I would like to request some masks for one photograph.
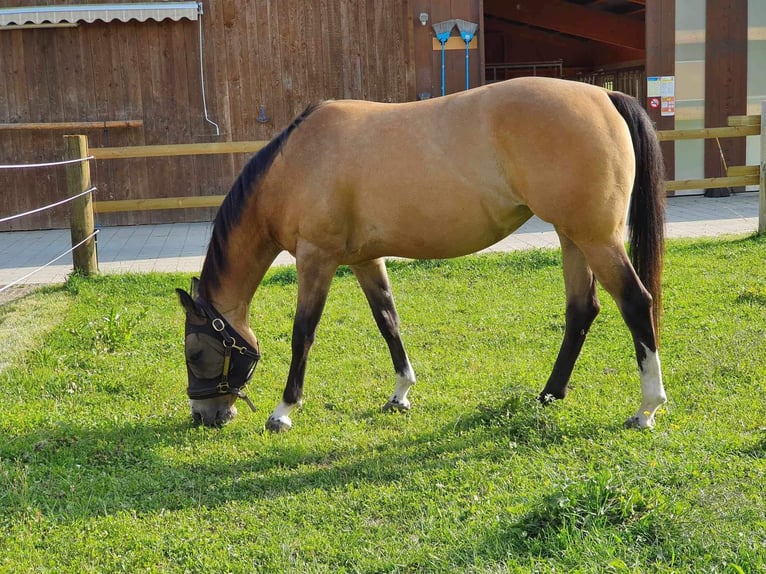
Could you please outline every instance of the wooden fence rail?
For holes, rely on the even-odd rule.
[[[719,138],[740,137],[760,134],[760,125],[741,125],[734,126],[711,128],[705,128],[685,130],[665,130],[657,132],[659,141],[673,141],[697,139],[712,139]]]
[[[666,181],[666,191],[760,185],[758,232],[766,233],[766,128],[766,101],[763,101],[760,116],[730,116],[726,127],[685,130],[667,130],[658,132],[658,140],[663,141],[673,141],[693,139],[705,139],[759,135],[761,140],[761,166],[734,166],[727,168],[727,177]],[[237,153],[254,153],[266,145],[268,141],[245,141],[237,142],[156,145],[104,148],[85,148],[95,160],[104,160]],[[109,213],[135,211],[218,207],[224,199],[223,195],[100,201],[92,201],[92,212],[97,213]],[[71,196],[81,190],[69,189]],[[74,230],[72,240],[74,245],[76,240]],[[72,183],[78,186],[82,183]]]
[[[110,129],[131,128],[136,128],[143,127],[143,120],[107,120],[105,121],[86,121],[52,122],[20,123],[0,123],[0,131],[23,131],[78,130]]]
[[[239,153],[254,153],[266,145],[269,141],[243,141],[236,142],[154,145],[100,148],[90,148],[91,155],[94,159],[100,160],[161,157]]]

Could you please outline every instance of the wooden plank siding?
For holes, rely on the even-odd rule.
[[[737,0],[709,0],[706,4],[705,69],[705,126],[711,128],[726,125],[728,116],[747,113],[748,4]],[[704,172],[706,178],[719,177],[727,171],[724,165],[741,165],[745,163],[746,153],[746,140],[742,138],[721,141],[707,140],[704,146]],[[729,189],[708,189],[705,194],[714,197],[729,195]],[[742,191],[741,187],[733,191]]]
[[[92,122],[141,120],[142,127],[93,127],[84,131],[93,147],[265,140],[272,138],[309,104],[317,100],[349,98],[396,102],[416,100],[412,0],[203,0],[203,26],[205,89],[209,118],[220,126],[220,136],[204,118],[199,69],[198,21],[97,22],[72,28],[0,30],[0,124],[18,123]],[[163,197],[214,196],[225,194],[250,153],[215,156],[139,158],[92,162],[92,182],[99,188],[95,200],[138,200]],[[62,167],[33,170],[0,170],[0,218],[62,199],[66,194],[65,171]],[[62,159],[64,147],[62,130],[0,130],[0,164],[22,164]],[[214,215],[213,207],[182,210],[99,214],[97,225],[129,224],[208,220]],[[68,227],[68,211],[65,207],[1,225],[0,230]],[[19,6],[18,0],[0,0],[0,8]],[[50,5],[81,3],[73,0],[45,0]],[[262,105],[269,120],[263,124],[257,120]],[[479,6],[476,0],[459,0],[464,3]]]
[[[646,64],[645,68],[646,76],[675,76],[675,38],[676,16],[676,0],[655,0],[646,4],[645,26],[646,30]],[[675,180],[675,145],[672,141],[661,144],[665,165],[665,180]],[[647,108],[647,112],[659,130],[672,130],[675,126],[675,116],[662,116],[660,109]]]

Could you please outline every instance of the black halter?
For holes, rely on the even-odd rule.
[[[216,397],[226,394],[233,394],[242,399],[255,411],[255,407],[242,390],[250,380],[261,356],[257,349],[253,348],[213,307],[199,296],[195,303],[209,320],[202,325],[196,325],[188,320],[186,324],[186,336],[192,333],[200,333],[208,335],[214,338],[220,337],[224,352],[224,362],[221,374],[218,378],[203,379],[196,377],[187,363],[188,382],[187,395],[192,399],[207,399]]]

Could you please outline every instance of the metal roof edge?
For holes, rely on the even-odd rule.
[[[7,8],[0,8],[0,27],[7,26],[41,25],[48,24],[75,24],[80,22],[91,23],[99,20],[106,22],[117,20],[123,22],[127,22],[131,20],[145,21],[150,20],[160,21],[168,19],[175,21],[185,18],[191,20],[197,20],[200,10],[198,1],[184,1],[182,2],[151,2],[112,4],[95,4],[42,6]]]

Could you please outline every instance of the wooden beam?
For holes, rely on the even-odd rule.
[[[445,50],[460,50],[464,51],[466,46],[464,41],[462,38],[455,36],[451,36],[444,45]],[[432,51],[440,51],[442,47],[440,41],[436,38],[432,38]],[[474,50],[478,49],[478,41],[476,37],[474,37],[469,44],[469,50]]]
[[[714,189],[754,185],[758,184],[758,176],[738,176],[736,177],[724,177],[697,179],[665,181],[665,191],[673,191],[699,189]]]
[[[178,156],[235,153],[254,153],[266,145],[269,141],[244,141],[242,142],[231,142],[187,144],[175,144],[101,148],[90,148],[90,154],[98,160]]]
[[[93,202],[93,211],[100,214],[109,213],[174,209],[199,208],[214,208],[219,207],[226,195],[214,195],[212,196],[178,197],[170,198],[135,199],[133,200],[117,200],[97,201]]]
[[[599,45],[589,40],[560,34],[502,20],[487,18],[485,22],[485,33],[496,32],[503,34],[506,39],[506,49],[508,53],[501,62],[542,61],[565,58],[565,67],[588,67],[609,65],[619,62],[644,60],[644,51],[609,45]]]
[[[645,27],[642,21],[568,3],[561,0],[515,0],[511,2],[504,0],[484,0],[484,13],[495,17],[588,39],[607,44],[639,50],[645,50]]]
[[[41,122],[37,123],[0,123],[0,131],[34,131],[57,130],[79,130],[102,129],[137,128],[143,127],[143,120],[110,120],[106,121]]]
[[[758,177],[760,170],[760,166],[728,166],[726,175],[729,177],[744,176],[753,176]]]
[[[661,130],[656,133],[660,142],[697,139],[736,138],[746,136],[757,135],[761,133],[760,126],[748,125],[739,126],[680,130]]]
[[[747,59],[748,3],[740,0],[706,0],[705,69],[705,127],[714,127],[726,124],[728,116],[747,113]],[[744,139],[721,142],[707,141],[704,146],[704,174],[707,178],[721,175],[724,171],[722,155],[726,163],[738,165],[745,163],[746,153],[746,143]],[[705,194],[714,197],[729,195],[729,190],[720,191],[714,190]]]
[[[676,0],[654,0],[647,5],[645,20],[646,36],[646,77],[675,76],[675,4]],[[661,144],[665,166],[665,179],[670,180],[675,179],[675,144],[671,142]],[[675,116],[661,116],[661,110],[648,107],[647,112],[659,130],[672,130],[675,126]],[[646,106],[647,102],[641,102]]]
[[[758,115],[738,115],[734,116],[729,116],[727,120],[727,126],[737,126],[752,125],[761,126],[761,117]]]

